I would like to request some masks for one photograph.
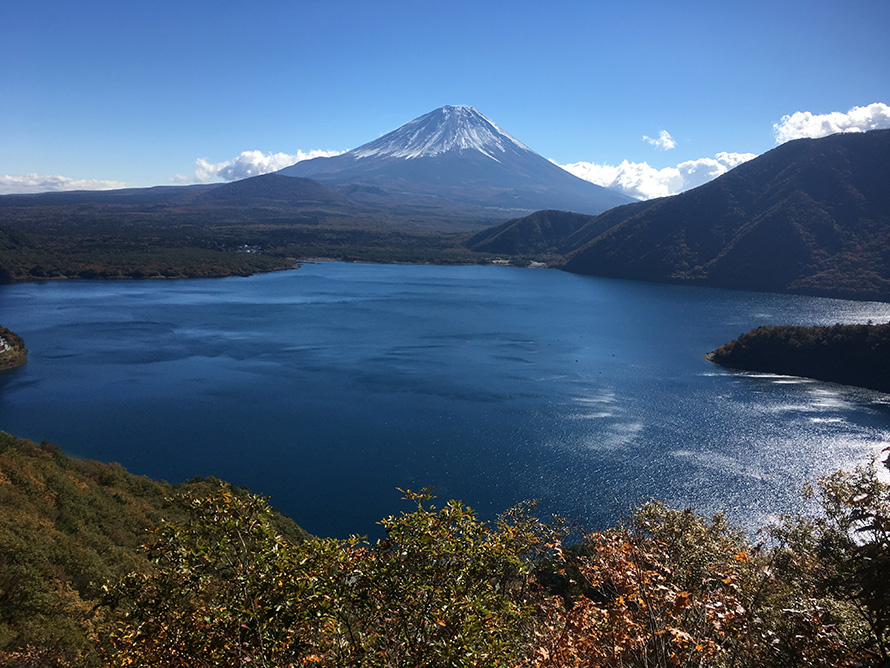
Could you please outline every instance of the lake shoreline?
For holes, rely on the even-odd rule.
[[[299,269],[305,264],[336,263],[393,266],[494,266],[500,267],[561,269],[561,266],[534,261],[518,263],[510,259],[493,258],[483,262],[477,261],[456,262],[452,261],[380,261],[360,259],[348,259],[333,257],[310,257],[302,259],[292,259],[292,266],[246,272],[235,270],[207,276],[167,276],[160,274],[134,276],[121,274],[105,276],[99,275],[84,276],[76,275],[41,276],[26,276],[16,277],[0,283],[0,285],[19,285],[49,282],[61,282],[75,280],[102,282],[133,281],[182,281],[238,277],[247,278],[251,276],[291,271]]]

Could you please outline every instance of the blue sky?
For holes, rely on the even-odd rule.
[[[798,111],[821,115],[890,102],[890,72],[887,45],[890,5],[886,0],[851,2],[571,2],[360,2],[310,0],[263,2],[186,1],[123,2],[18,0],[0,4],[0,175],[54,176],[85,183],[143,186],[196,181],[196,159],[218,166],[250,150],[255,156],[353,148],[445,103],[473,106],[532,149],[556,162],[616,166],[625,161],[659,171],[722,153],[758,155],[776,145],[775,124]],[[644,141],[668,132],[673,148]],[[210,168],[200,178],[214,179]]]

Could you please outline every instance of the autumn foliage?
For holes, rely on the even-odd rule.
[[[387,537],[372,544],[362,538],[286,540],[274,529],[268,506],[259,497],[236,495],[224,489],[212,497],[187,496],[179,500],[192,518],[185,524],[167,523],[158,531],[150,549],[154,569],[132,574],[108,593],[102,663],[111,666],[195,667],[200,666],[530,666],[536,668],[652,666],[880,666],[888,661],[888,542],[890,491],[873,466],[822,480],[823,514],[815,518],[788,518],[754,542],[719,516],[709,518],[653,502],[642,505],[612,529],[570,539],[562,525],[535,520],[529,504],[511,510],[491,525],[456,500],[436,508],[428,491],[405,494],[413,509],[381,521]]]
[[[649,501],[623,514],[612,528],[597,532],[568,531],[564,523],[536,519],[532,503],[513,508],[494,522],[485,522],[458,500],[439,505],[428,490],[405,493],[407,510],[380,521],[385,537],[374,542],[357,536],[344,540],[308,536],[268,506],[264,499],[213,480],[191,481],[176,490],[106,465],[67,458],[57,449],[0,436],[0,665],[12,668],[265,666],[426,667],[493,666],[547,668],[650,666],[890,666],[890,488],[874,466],[828,475],[811,492],[816,513],[786,518],[755,536],[731,527],[721,515],[710,517]],[[147,528],[150,536],[141,554],[133,547]]]
[[[103,664],[127,666],[287,666],[317,664],[333,666],[415,666],[508,665],[530,641],[535,616],[530,591],[530,572],[550,530],[520,507],[504,515],[493,528],[478,520],[473,512],[455,500],[438,509],[429,504],[429,493],[405,493],[417,509],[382,521],[388,537],[371,545],[357,537],[346,540],[310,538],[297,543],[286,542],[271,526],[268,506],[258,497],[241,497],[223,489],[213,498],[186,497],[179,501],[192,511],[189,524],[165,524],[150,551],[157,567],[151,572],[133,574],[110,593],[108,602],[121,612],[113,621]]]

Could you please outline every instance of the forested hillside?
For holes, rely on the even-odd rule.
[[[837,134],[822,138],[791,141],[737,167],[712,182],[675,196],[621,207],[602,214],[596,223],[609,223],[608,229],[579,246],[566,265],[568,271],[655,281],[694,283],[738,289],[825,295],[864,299],[890,299],[890,153],[890,129],[856,134]]]
[[[588,215],[563,211],[545,210],[521,218],[513,219],[493,228],[485,230],[471,237],[467,242],[467,247],[474,251],[511,256],[531,255],[537,257],[557,256],[566,254],[575,248],[572,234],[590,222],[594,217]]]
[[[872,325],[845,325],[837,324],[829,327],[781,326],[762,326],[746,333],[709,354],[709,359],[724,366],[753,371],[761,371],[806,377],[890,392],[890,324]]]
[[[890,129],[791,141],[737,167],[713,181],[678,195],[618,206],[595,217],[562,211],[541,211],[480,232],[467,241],[473,251],[546,260],[577,273],[641,280],[706,285],[736,289],[821,295],[859,299],[890,300]]]
[[[345,194],[309,179],[268,174],[224,184],[85,192],[0,196],[0,282],[70,278],[199,278],[241,275],[292,268],[296,259],[323,258],[380,262],[477,262],[482,257],[464,248],[465,236],[507,216],[476,211],[474,216],[459,208],[442,210],[421,206],[394,209],[386,203],[360,204]]]
[[[118,465],[71,458],[47,442],[39,444],[0,432],[0,665],[87,665],[94,657],[97,605],[105,595],[106,588],[133,570],[143,572],[151,568],[150,553],[141,549],[164,519],[187,519],[187,511],[169,503],[168,499],[180,492],[211,494],[222,484],[215,480],[196,480],[175,486],[131,474]],[[272,516],[276,530],[294,540],[302,536],[302,531],[289,520],[276,514]],[[28,647],[36,648],[27,661]],[[236,495],[244,492],[225,488]]]

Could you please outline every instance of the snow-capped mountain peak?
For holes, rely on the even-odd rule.
[[[475,150],[496,161],[508,151],[532,152],[527,147],[504,131],[474,108],[465,106],[445,106],[413,120],[376,140],[360,146],[347,154],[355,158],[384,157],[409,159],[437,155],[448,152]]]
[[[280,175],[310,178],[335,188],[344,188],[348,197],[377,206],[382,198],[420,212],[439,211],[466,212],[480,206],[473,215],[515,217],[516,213],[545,209],[558,209],[590,213],[597,213],[632,200],[626,196],[579,179],[541,156],[508,134],[471,106],[445,106],[423,115],[376,139],[346,153],[298,162],[279,171]]]

